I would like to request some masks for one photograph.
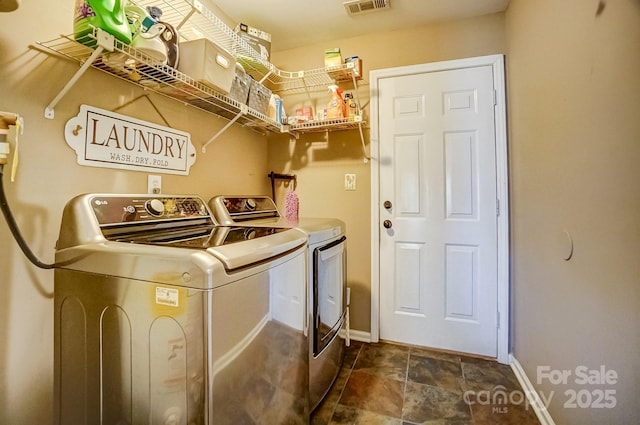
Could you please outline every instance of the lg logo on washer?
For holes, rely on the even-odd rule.
[[[189,133],[86,105],[81,105],[79,114],[68,121],[65,127],[65,140],[76,152],[79,164],[88,166],[158,172],[187,175],[196,158],[196,151],[191,141]]]

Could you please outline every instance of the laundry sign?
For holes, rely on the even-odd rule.
[[[137,119],[87,105],[81,105],[79,114],[68,121],[65,127],[65,138],[68,145],[75,150],[79,165],[107,168],[125,169],[139,171],[187,175],[196,158],[196,151],[191,142],[189,133]]]

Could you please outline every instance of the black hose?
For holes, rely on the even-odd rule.
[[[26,243],[20,232],[7,203],[3,182],[3,166],[0,164],[0,207],[10,230],[14,238],[22,250],[25,256],[36,266],[43,269],[52,269],[58,266],[55,263],[51,264],[43,263],[35,256]]]

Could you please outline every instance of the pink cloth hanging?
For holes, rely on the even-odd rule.
[[[295,191],[291,188],[287,193],[285,199],[285,217],[287,220],[294,221],[298,220],[299,206],[299,200],[297,195]]]

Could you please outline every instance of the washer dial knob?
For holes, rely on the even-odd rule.
[[[245,205],[245,210],[249,211],[253,211],[256,209],[257,205],[256,201],[252,198],[247,198],[244,203]]]
[[[163,202],[158,199],[152,199],[145,202],[145,210],[151,215],[158,217],[163,215],[165,208]]]
[[[136,210],[134,206],[132,205],[127,205],[124,209],[123,221],[135,221],[136,215]]]

